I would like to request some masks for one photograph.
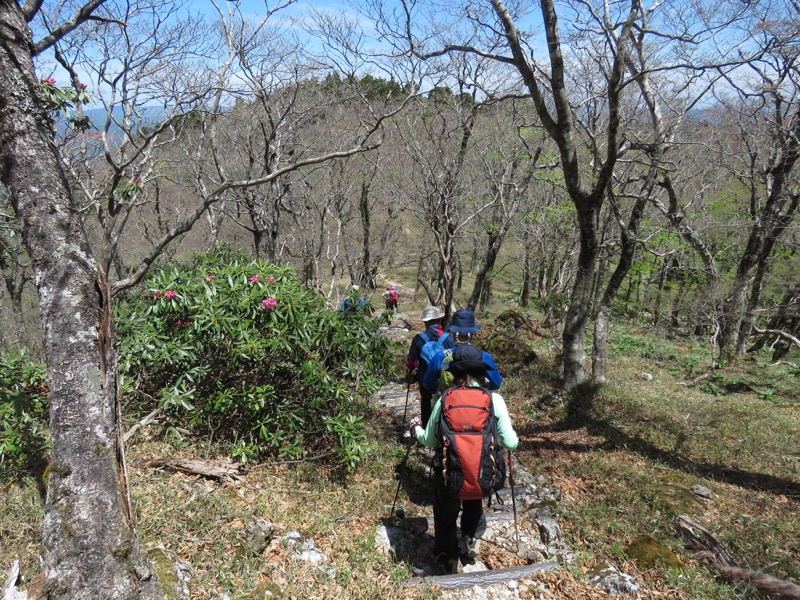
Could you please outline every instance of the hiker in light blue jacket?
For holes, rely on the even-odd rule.
[[[461,499],[447,484],[443,475],[442,437],[441,433],[443,404],[446,392],[436,402],[426,428],[412,420],[410,431],[419,443],[432,448],[439,448],[433,469],[434,499],[433,505],[434,519],[434,553],[437,565],[443,573],[457,573],[460,549],[457,533],[458,516],[461,511],[460,527],[467,558],[472,559],[479,554],[478,542],[487,528],[481,499]],[[488,365],[483,361],[481,351],[470,344],[460,344],[452,353],[452,359],[446,363],[453,375],[453,386],[482,387],[486,379]],[[516,449],[520,439],[513,428],[507,407],[502,396],[490,391],[496,426],[497,439],[501,447],[508,450]]]

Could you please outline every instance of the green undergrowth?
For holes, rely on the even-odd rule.
[[[143,288],[124,297],[116,309],[122,388],[128,413],[143,415],[159,407],[174,425],[173,434],[186,429],[226,444],[231,455],[244,462],[270,456],[286,459],[300,459],[310,455],[328,456],[345,470],[353,470],[362,457],[364,398],[377,389],[388,373],[392,358],[386,338],[375,334],[384,319],[366,310],[355,315],[329,308],[324,297],[302,286],[290,268],[250,259],[225,248],[201,255],[188,264],[174,263],[152,271]]]
[[[25,351],[13,350],[0,355],[0,474],[12,478],[21,473],[42,471],[45,463],[45,456],[49,443],[49,434],[47,428],[48,414],[47,387],[45,381],[45,370],[44,366],[31,360]]]

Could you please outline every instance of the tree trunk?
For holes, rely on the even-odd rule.
[[[599,201],[588,201],[576,206],[580,235],[580,248],[576,275],[562,336],[563,350],[563,385],[566,390],[571,390],[586,381],[584,339],[591,306],[591,295],[598,251],[598,241],[597,234],[599,210],[601,205]]]
[[[523,252],[523,263],[522,286],[519,300],[521,308],[527,308],[529,304],[529,300],[532,280],[531,256],[532,252],[531,250],[530,233],[526,228],[524,235]]]
[[[373,265],[373,259],[371,254],[372,232],[372,220],[371,207],[369,202],[372,178],[363,182],[359,202],[359,210],[361,218],[362,230],[362,262],[363,280],[365,281],[367,289],[371,290],[376,288],[376,277],[378,270],[377,265]]]
[[[16,0],[0,0],[0,141],[0,176],[7,187],[33,264],[44,330],[44,346],[50,395],[51,461],[47,473],[47,492],[43,533],[43,569],[50,598],[162,598],[161,589],[139,547],[129,502],[120,433],[114,331],[107,284],[92,255],[52,140],[51,120],[42,108],[31,55],[31,35]]]
[[[208,225],[208,229],[206,243],[206,248],[208,252],[218,247],[219,242],[220,232],[224,218],[225,203],[223,200],[218,207],[209,207],[206,213],[206,218]]]
[[[505,233],[504,231],[499,235],[490,236],[488,243],[488,248],[486,256],[477,273],[475,279],[472,292],[466,307],[474,311],[482,297],[484,286],[490,285],[489,274],[496,264],[496,261]]]
[[[659,274],[657,291],[653,311],[653,326],[658,327],[661,317],[661,304],[664,292],[666,277],[668,269],[668,265],[670,264],[669,257],[665,256],[662,261],[662,265]]]
[[[724,360],[732,360],[736,358],[736,347],[740,328],[744,314],[747,301],[748,281],[751,270],[749,261],[742,258],[730,293],[724,305],[724,311],[721,319],[720,348],[720,357]]]

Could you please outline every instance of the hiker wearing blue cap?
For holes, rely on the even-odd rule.
[[[463,344],[471,344],[472,336],[480,330],[480,325],[476,322],[474,312],[468,309],[460,309],[454,313],[450,324],[446,326],[446,331],[451,332],[455,337],[456,346]],[[443,364],[450,359],[450,353],[446,351],[436,352],[429,362],[427,370],[422,380],[421,387],[428,389],[442,389],[448,387],[453,377],[442,374]],[[487,389],[494,390],[499,389],[502,382],[502,378],[491,355],[486,352],[482,352],[483,362],[486,368],[486,379],[483,383]]]
[[[498,394],[485,389],[488,365],[484,361],[484,353],[470,343],[462,343],[453,350],[450,360],[446,362],[447,370],[453,375],[453,386],[445,390],[434,406],[426,428],[412,421],[410,431],[419,443],[435,449],[433,468],[434,555],[438,566],[444,573],[457,573],[460,555],[464,555],[467,561],[474,559],[479,553],[478,541],[486,530],[486,521],[483,515],[482,500],[503,487],[506,473],[502,449],[514,450],[520,441],[513,428],[504,399]],[[461,515],[460,525],[464,550],[459,545],[457,526],[459,511]]]

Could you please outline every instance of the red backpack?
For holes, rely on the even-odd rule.
[[[458,387],[445,390],[442,400],[442,413],[439,430],[442,442],[439,451],[445,485],[455,495],[464,500],[483,499],[504,486],[506,471],[505,464],[497,433],[497,423],[491,393],[482,388]]]

